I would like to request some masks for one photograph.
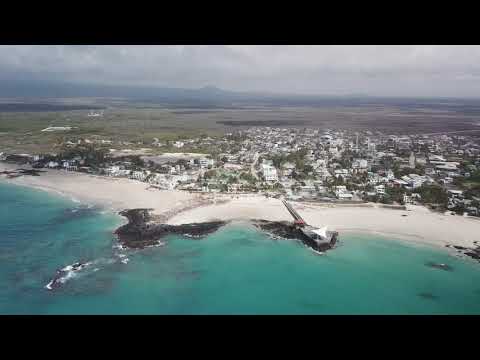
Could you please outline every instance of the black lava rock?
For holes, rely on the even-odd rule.
[[[227,223],[222,221],[176,225],[158,224],[151,222],[152,218],[150,213],[151,209],[131,209],[120,212],[120,215],[124,216],[128,219],[128,223],[118,228],[115,232],[120,243],[129,248],[143,248],[150,246],[157,245],[162,238],[170,234],[177,234],[186,235],[195,238],[199,238],[215,231]]]

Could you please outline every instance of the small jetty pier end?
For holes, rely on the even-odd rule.
[[[293,225],[301,232],[302,236],[302,240],[304,244],[308,246],[314,250],[321,252],[333,248],[337,240],[338,232],[332,231],[327,230],[327,226],[317,228],[307,224],[306,222],[292,206],[283,199],[282,202],[288,211],[294,219]]]

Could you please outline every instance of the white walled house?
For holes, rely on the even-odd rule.
[[[207,168],[209,166],[213,166],[214,164],[214,160],[212,159],[205,158],[201,158],[199,161],[200,167],[203,168]]]
[[[385,177],[389,180],[393,180],[395,177],[394,172],[392,170],[388,170],[385,175],[387,176]]]
[[[335,189],[335,194],[338,199],[349,200],[353,198],[353,195],[347,190],[346,186],[342,185],[340,186],[336,186]]]
[[[277,173],[276,168],[270,165],[264,164],[262,164],[262,172],[266,182],[274,182],[278,181],[278,177]]]
[[[355,159],[352,164],[352,168],[355,173],[359,173],[366,172],[368,167],[368,163],[367,160],[363,159]]]
[[[104,169],[105,173],[109,176],[118,176],[120,171],[120,167],[118,166],[111,166]]]
[[[145,181],[148,176],[149,174],[150,176],[150,171],[133,171],[130,176],[133,179],[140,181]]]
[[[349,177],[349,171],[346,169],[338,169],[334,171],[335,177],[338,178],[341,176],[342,178],[346,178]]]

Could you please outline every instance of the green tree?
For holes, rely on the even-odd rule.
[[[387,194],[383,195],[385,196],[380,197],[379,202],[385,204],[392,204],[393,202],[393,200],[391,196]]]
[[[241,180],[245,180],[246,181],[250,184],[252,184],[252,185],[256,183],[256,180],[254,176],[249,173],[245,172],[242,172],[239,177]]]
[[[402,204],[404,203],[403,198],[406,192],[407,191],[403,188],[399,187],[390,187],[386,189],[386,193],[391,200],[398,203]]]
[[[287,161],[287,157],[283,154],[276,154],[271,157],[272,162],[274,167],[279,168]]]
[[[474,171],[468,179],[469,182],[475,182],[480,183],[480,170],[475,170],[477,171]]]
[[[210,179],[215,178],[217,174],[216,170],[209,170],[205,172],[204,177],[206,179]]]
[[[423,185],[416,191],[420,194],[422,202],[430,204],[438,204],[443,207],[446,207],[448,203],[448,196],[446,191],[441,187],[437,185]]]
[[[228,190],[228,185],[226,184],[220,184],[220,191],[225,192],[229,191]]]
[[[472,184],[468,189],[464,191],[464,195],[466,198],[470,198],[474,196],[476,197],[480,197],[480,184]]]
[[[313,168],[311,165],[305,165],[303,170],[306,174],[307,173],[313,172],[314,169]]]
[[[278,191],[283,190],[283,186],[279,183],[278,182],[273,185],[273,189]]]

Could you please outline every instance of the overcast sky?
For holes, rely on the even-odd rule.
[[[194,88],[211,85],[230,90],[310,94],[355,94],[401,96],[433,96],[476,97],[480,96],[480,46],[475,46],[0,46],[0,78],[4,81],[36,79],[111,85],[143,85],[163,87],[179,87]]]

